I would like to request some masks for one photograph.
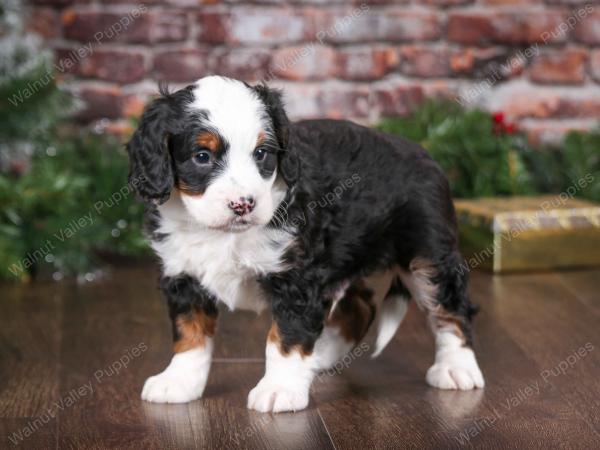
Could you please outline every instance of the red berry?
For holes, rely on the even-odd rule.
[[[492,116],[494,123],[500,124],[504,123],[504,121],[505,117],[503,112],[497,112],[492,115]]]
[[[514,123],[509,123],[505,125],[504,129],[507,134],[514,134],[516,131],[516,127]]]

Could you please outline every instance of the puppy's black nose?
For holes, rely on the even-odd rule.
[[[255,199],[251,196],[246,197],[241,197],[236,201],[230,201],[228,206],[236,215],[241,216],[250,213],[254,209],[255,205]]]

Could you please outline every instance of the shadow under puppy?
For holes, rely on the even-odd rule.
[[[174,93],[165,92],[148,106],[128,146],[131,167],[130,180],[141,198],[148,202],[148,223],[152,247],[162,260],[161,287],[167,299],[173,327],[174,355],[166,370],[146,380],[141,398],[155,402],[187,402],[201,397],[209,373],[219,301],[231,309],[271,310],[274,321],[267,338],[265,375],[248,395],[248,407],[261,411],[294,411],[308,407],[310,383],[318,372],[329,368],[360,341],[374,321],[377,327],[376,355],[387,345],[400,324],[411,297],[427,315],[436,341],[435,361],[425,377],[430,385],[444,389],[471,389],[485,385],[472,348],[470,324],[474,310],[467,296],[465,272],[461,271],[454,211],[445,174],[423,149],[414,143],[345,121],[317,120],[289,123],[278,91],[212,75]]]

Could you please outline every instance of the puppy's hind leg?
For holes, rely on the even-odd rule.
[[[430,385],[438,388],[467,390],[484,387],[484,380],[472,349],[471,319],[475,311],[467,296],[466,275],[460,269],[460,256],[456,253],[452,253],[437,264],[421,259],[414,259],[410,264],[409,271],[401,271],[400,276],[404,284],[408,287],[419,306],[426,312],[430,327],[435,336],[436,351],[434,365],[427,371],[426,380]]]
[[[173,328],[174,348],[174,355],[168,367],[162,372],[147,379],[142,390],[142,399],[150,402],[167,403],[183,403],[197,399],[203,394],[211,364],[213,345],[212,339],[216,325],[217,311],[214,298],[203,289],[198,281],[188,276],[166,277],[161,280],[161,287],[167,299]]]
[[[408,307],[408,303],[410,299],[410,294],[398,277],[393,283],[387,294],[381,303],[380,310],[378,314],[376,341],[375,346],[375,350],[371,356],[372,358],[376,358],[383,350],[391,340],[405,317]]]

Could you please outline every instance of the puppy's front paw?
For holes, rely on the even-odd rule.
[[[147,401],[161,403],[185,403],[200,398],[203,393],[209,373],[212,347],[199,348],[176,354],[172,359],[168,367],[162,372],[147,379],[143,388],[141,398]]]
[[[459,348],[441,355],[441,357],[436,358],[436,362],[428,371],[426,377],[426,381],[432,386],[442,389],[454,389],[467,390],[484,387],[484,380],[472,350],[468,348]]]
[[[273,380],[270,380],[265,377],[249,392],[247,408],[263,412],[276,412],[297,411],[307,408],[309,401],[309,387],[305,386],[301,383],[294,385],[283,385]]]
[[[142,392],[141,398],[146,401],[160,403],[185,403],[200,398],[203,392],[204,386],[196,386],[177,377],[171,375],[165,371],[157,375],[148,378],[145,383]]]

